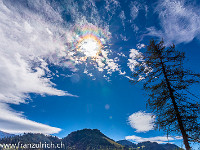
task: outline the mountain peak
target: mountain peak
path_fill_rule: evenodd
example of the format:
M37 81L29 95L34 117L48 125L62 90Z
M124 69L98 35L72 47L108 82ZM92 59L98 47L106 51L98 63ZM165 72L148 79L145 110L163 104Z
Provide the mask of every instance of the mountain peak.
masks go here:
M120 148L124 147L122 146L106 136L97 129L83 129L81 130L80 130L70 133L67 137L63 138L63 142L67 144L68 146L72 146L76 148L76 149L83 150L87 149L88 147L92 149L101 149L105 148L112 149Z

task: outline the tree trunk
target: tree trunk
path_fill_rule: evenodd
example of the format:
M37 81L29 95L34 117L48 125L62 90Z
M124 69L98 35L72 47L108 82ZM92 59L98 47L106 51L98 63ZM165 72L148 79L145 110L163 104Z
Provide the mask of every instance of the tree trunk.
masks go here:
M183 138L184 143L186 150L190 150L191 147L190 146L188 140L188 136L183 125L182 119L179 111L178 108L177 104L175 100L174 94L169 81L167 75L164 65L162 61L162 59L160 56L161 66L162 64L162 69L165 79L167 86L168 89L170 93L170 97L172 101L176 115L179 127L181 131Z

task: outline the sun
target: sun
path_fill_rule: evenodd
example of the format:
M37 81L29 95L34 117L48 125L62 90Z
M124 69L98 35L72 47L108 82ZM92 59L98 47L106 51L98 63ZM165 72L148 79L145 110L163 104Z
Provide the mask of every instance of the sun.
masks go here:
M76 47L78 51L82 52L86 57L93 57L93 58L98 56L98 55L101 51L102 45L100 40L95 36L91 34L87 34L89 35L86 35L80 38L80 40L78 42Z

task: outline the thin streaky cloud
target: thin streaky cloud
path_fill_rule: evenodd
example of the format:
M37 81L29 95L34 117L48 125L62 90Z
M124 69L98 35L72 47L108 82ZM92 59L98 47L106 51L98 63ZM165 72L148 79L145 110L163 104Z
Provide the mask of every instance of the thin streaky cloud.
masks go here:
M0 107L1 111L0 116L0 122L1 122L0 126L0 130L4 132L13 134L28 133L37 133L50 134L57 133L62 130L60 128L52 127L48 125L43 124L32 121L25 118L22 113L16 112L14 110L10 109L8 105L0 103Z
M159 16L160 21L161 29L158 29L152 26L152 27L147 28L148 32L149 32L148 35L153 36L159 37L160 39L164 38L165 41L169 43L173 43L177 44L182 43L186 43L191 42L194 38L198 38L199 36L200 30L199 25L200 27L200 15L199 6L194 5L191 3L187 3L187 6L186 3L188 1L182 0L183 1L177 0L160 0L158 3L157 7L155 9L155 14L156 12Z
M180 140L182 138L176 137L170 137L164 136L160 136L145 138L139 136L133 135L131 136L126 136L125 139L127 140L131 140L136 143L145 142L149 141L152 142L156 142L160 144L170 143L174 143L176 140Z

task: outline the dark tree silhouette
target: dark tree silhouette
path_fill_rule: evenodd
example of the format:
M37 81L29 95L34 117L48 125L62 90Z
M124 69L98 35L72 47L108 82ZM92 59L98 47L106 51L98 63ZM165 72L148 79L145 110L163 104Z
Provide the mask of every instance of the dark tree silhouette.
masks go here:
M189 89L194 83L199 83L200 79L200 74L193 73L192 71L184 69L183 65L183 61L185 57L185 53L179 51L175 49L175 45L173 45L168 48L164 47L164 42L162 41L157 44L155 40L151 40L144 54L139 56L139 62L132 76L134 79L129 81L133 83L138 82L143 78L143 85L144 89L148 92L149 97L147 105L152 111L156 116L155 127L163 130L169 133L183 134L182 135L186 150L190 150L190 142L200 142L200 128L199 113L200 111L198 103L192 99L191 92L190 94Z

